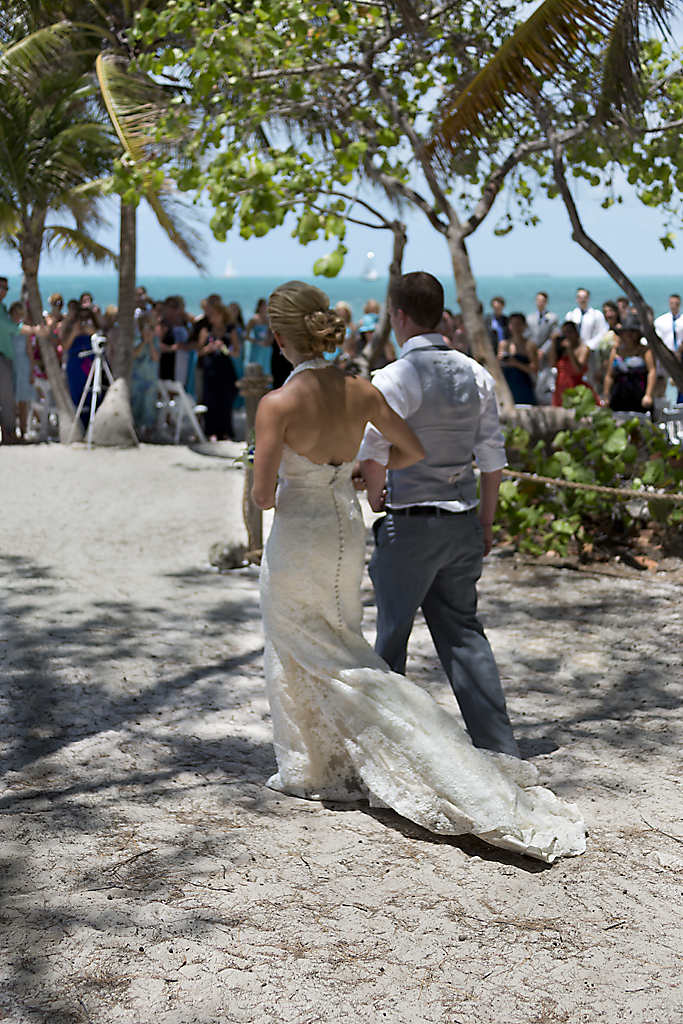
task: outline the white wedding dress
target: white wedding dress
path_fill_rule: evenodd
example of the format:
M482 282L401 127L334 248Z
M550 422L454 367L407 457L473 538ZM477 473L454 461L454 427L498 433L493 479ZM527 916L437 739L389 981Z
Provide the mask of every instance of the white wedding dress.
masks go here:
M352 462L338 466L316 464L285 446L276 500L276 510L261 569L261 599L265 636L265 669L279 772L267 782L271 788L299 797L336 801L368 800L372 806L389 806L406 818L434 832L453 835L472 833L491 844L551 862L560 856L580 855L585 849L584 824L578 809L539 785L536 767L516 758L475 748L459 722L417 685L391 671L362 637L360 588L365 546L365 528L351 477ZM324 368L322 359L301 364L296 370Z

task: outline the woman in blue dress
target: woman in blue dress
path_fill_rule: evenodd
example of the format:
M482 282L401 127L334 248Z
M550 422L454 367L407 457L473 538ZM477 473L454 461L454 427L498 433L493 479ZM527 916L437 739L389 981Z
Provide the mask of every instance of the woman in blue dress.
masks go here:
M79 405L92 363L92 357L81 357L81 353L87 352L92 349L92 337L96 331L96 325L91 311L85 307L80 307L76 316L75 322L67 334L62 338L63 350L67 358L66 367L67 380L71 396L75 406ZM90 395L86 400L81 415L82 424L87 428L90 412Z

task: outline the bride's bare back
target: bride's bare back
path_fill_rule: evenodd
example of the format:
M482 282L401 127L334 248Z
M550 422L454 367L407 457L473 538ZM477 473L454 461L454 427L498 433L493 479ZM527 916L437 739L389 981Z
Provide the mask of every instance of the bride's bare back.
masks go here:
M412 431L400 417L390 409L380 392L366 380L351 377L335 367L300 371L281 388L265 396L259 404L256 422L256 446L253 496L256 504L265 509L274 505L277 476L284 444L311 461L320 464L340 465L353 460L357 454L367 422L371 422L392 445L390 464L393 468L408 465L424 457L424 450Z

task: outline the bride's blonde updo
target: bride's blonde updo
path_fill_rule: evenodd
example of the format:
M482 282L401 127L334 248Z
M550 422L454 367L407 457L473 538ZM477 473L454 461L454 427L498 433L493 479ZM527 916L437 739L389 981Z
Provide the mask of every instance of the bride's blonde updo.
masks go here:
M330 309L328 296L317 287L298 281L289 281L275 289L268 300L268 318L271 329L281 335L298 353L319 356L324 352L333 352L343 341L345 334L345 324L335 311Z

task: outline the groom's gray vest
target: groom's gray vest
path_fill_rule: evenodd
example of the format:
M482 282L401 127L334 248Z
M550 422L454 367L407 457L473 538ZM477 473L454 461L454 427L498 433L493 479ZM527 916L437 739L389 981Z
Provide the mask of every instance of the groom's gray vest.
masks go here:
M480 398L471 361L462 354L445 346L431 345L414 349L400 357L409 360L419 375L423 397L421 407L406 420L424 446L427 458L406 468L388 471L387 506L403 506L421 503L460 501L468 507L477 502L477 487L472 465L473 450L480 417Z

